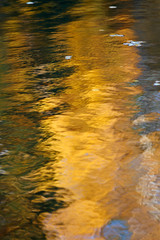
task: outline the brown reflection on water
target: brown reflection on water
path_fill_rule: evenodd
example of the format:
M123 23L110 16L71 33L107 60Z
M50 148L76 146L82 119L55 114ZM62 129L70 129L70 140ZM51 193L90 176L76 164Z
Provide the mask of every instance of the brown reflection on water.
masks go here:
M50 214L46 213L41 214L40 218L48 240L55 239L71 240L76 239L106 239L102 230L109 221L115 219L121 219L127 221L130 226L129 230L133 233L131 239L157 240L159 231L158 224L149 212L151 201L145 197L145 191L151 191L144 184L149 184L145 180L149 175L154 177L157 166L151 168L147 174L142 174L149 163L154 153L151 146L152 136L144 136L140 138L133 129L132 117L138 108L135 103L136 96L141 93L140 89L134 86L130 87L128 82L134 82L140 73L136 65L139 60L139 56L135 48L126 47L122 43L135 38L134 32L127 26L115 33L124 34L125 38L111 38L105 24L109 22L107 18L102 27L101 23L104 18L103 6L97 9L101 1L94 5L87 1L85 4L76 7L73 12L80 13L85 12L83 17L60 28L60 34L68 43L67 55L71 55L72 59L62 61L63 66L76 68L75 72L70 76L63 79L66 89L58 95L47 97L39 102L39 112L45 112L64 104L68 106L62 114L46 117L41 122L41 128L46 136L48 133L51 137L39 144L39 148L46 152L53 161L48 163L45 167L39 169L39 174L42 181L35 191L44 191L55 186L61 189L56 193L57 200L63 200L69 205L65 208L60 209ZM116 21L126 18L126 22L133 22L129 15L118 15ZM34 201L41 201L46 199L38 199Z

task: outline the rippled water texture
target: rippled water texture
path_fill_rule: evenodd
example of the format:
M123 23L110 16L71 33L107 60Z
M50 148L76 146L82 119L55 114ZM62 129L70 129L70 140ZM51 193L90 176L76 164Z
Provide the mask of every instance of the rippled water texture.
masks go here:
M0 0L0 60L0 179L0 239L7 240L84 240L88 239L101 240L158 240L160 236L160 105L160 33L159 29L160 17L160 0L152 0L41 0L28 2L24 0Z

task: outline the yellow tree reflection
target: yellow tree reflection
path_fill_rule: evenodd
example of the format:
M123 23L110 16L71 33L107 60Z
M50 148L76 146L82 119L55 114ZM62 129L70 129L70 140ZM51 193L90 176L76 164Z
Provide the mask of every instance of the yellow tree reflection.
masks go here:
M57 199L62 199L69 203L68 207L58 210L52 214L42 214L41 219L48 240L61 238L67 240L93 238L98 240L104 239L100 231L108 221L115 218L130 219L132 216L132 211L139 206L138 198L139 194L136 189L138 175L132 165L132 160L141 155L141 150L138 145L138 139L131 127L131 118L136 110L132 105L132 98L141 92L137 87L128 87L128 82L132 82L140 74L140 70L136 66L139 57L136 48L128 48L122 44L128 40L135 38L133 31L127 26L133 21L128 14L121 14L116 16L112 21L122 22L125 21L129 24L117 33L124 34L125 38L110 38L108 29L107 32L105 26L110 19L105 16L103 8L103 1L84 1L83 4L77 5L73 10L73 14L82 14L83 17L60 28L60 35L66 40L68 47L68 53L73 57L69 60L64 60L61 65L73 66L77 69L71 76L64 79L64 83L66 87L65 91L58 96L46 98L40 102L39 112L47 111L64 103L69 107L61 114L48 117L40 122L44 133L49 133L52 136L38 146L49 154L51 159L55 151L57 152L56 158L39 171L42 181L42 185L37 188L37 191L44 190L54 185L62 189L67 189L69 194L61 194L61 190L57 195ZM103 31L98 31L103 28L101 27L102 19L104 19Z

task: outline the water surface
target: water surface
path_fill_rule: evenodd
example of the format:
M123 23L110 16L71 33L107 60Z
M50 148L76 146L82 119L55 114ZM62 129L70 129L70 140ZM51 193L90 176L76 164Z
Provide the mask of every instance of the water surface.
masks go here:
M36 1L29 5L25 0L9 1L2 0L0 4L1 19L0 36L1 47L0 52L1 63L0 68L1 77L0 86L0 156L1 160L0 167L0 200L1 214L0 222L1 228L0 233L1 239L8 240L52 239L79 240L89 239L102 240L158 240L160 233L160 188L159 155L160 104L159 54L160 50L159 37L160 6L158 1L106 0L52 1Z

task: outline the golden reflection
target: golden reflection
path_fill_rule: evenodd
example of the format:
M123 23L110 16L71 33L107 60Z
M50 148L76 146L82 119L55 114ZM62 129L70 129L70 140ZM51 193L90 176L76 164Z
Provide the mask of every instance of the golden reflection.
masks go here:
M7 90L13 97L13 101L30 101L33 99L32 95L28 92L27 92L26 88L29 84L29 78L27 75L27 70L28 72L31 68L28 63L32 61L31 57L28 56L24 54L25 51L29 50L29 36L27 36L21 26L21 22L18 18L13 19L9 19L3 24L3 28L5 32L5 42L7 51L6 62L10 67L10 69L5 77L6 77L6 82L8 83ZM24 55L25 55L25 59L24 60Z
M149 216L145 207L143 207L139 201L142 195L143 190L138 190L137 183L140 177L140 170L134 169L135 164L141 169L141 163L146 156L138 143L146 139L139 139L132 128L133 124L130 120L136 110L136 106L132 106L132 98L142 91L137 87L129 87L128 82L134 81L141 72L136 66L139 56L135 48L125 47L123 43L130 39L135 39L134 32L127 27L117 32L126 36L123 39L111 38L108 31L100 32L102 19L108 20L103 11L103 1L84 1L83 5L77 5L73 11L74 14L79 13L84 11L84 16L77 20L61 27L61 35L67 42L69 56L72 55L72 59L62 61L63 66L76 66L76 72L64 79L66 89L58 96L51 96L40 101L37 108L39 112L44 112L60 106L65 103L69 108L64 110L62 114L47 117L41 120L41 128L45 136L49 134L48 138L39 144L39 149L41 149L53 160L34 174L36 179L39 175L42 181L35 191L44 191L54 186L60 188L56 196L58 200L62 199L68 203L68 207L56 211L50 214L45 213L40 216L41 221L48 240L61 238L67 240L93 238L97 240L104 239L101 229L111 220L115 218L124 219L130 223L130 228L133 233L132 240L141 239L137 237L138 235L135 222L139 215L138 210L147 221ZM128 22L133 22L129 15L118 15L116 21L126 20ZM155 231L149 240L155 240L157 235L158 229L156 224ZM143 182L140 178L139 185L139 189ZM63 195L63 189L69 192ZM147 235L143 240L149 239Z

